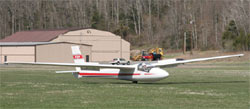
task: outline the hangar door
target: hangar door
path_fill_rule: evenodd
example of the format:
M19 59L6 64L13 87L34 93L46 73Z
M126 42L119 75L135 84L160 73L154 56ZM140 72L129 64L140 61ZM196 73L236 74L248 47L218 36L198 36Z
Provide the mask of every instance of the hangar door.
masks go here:
M64 43L47 44L41 45L37 45L36 48L36 61L39 62L49 62L66 63L73 63L73 60L71 46L80 46L80 48L81 52L84 57L85 61L91 61L91 46L86 46L81 44L77 44L69 43L66 42Z
M34 55L35 51L34 46L3 46L2 45L0 54L1 56L1 63L4 63L6 61L15 61L30 62L34 62L35 60L35 53Z

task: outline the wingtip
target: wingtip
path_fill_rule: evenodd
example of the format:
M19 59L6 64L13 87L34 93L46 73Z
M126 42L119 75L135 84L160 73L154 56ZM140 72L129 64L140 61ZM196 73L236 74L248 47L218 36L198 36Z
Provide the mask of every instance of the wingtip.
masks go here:
M239 54L239 57L244 56L244 54Z
M7 62L4 62L5 65L8 65L9 62L5 61Z

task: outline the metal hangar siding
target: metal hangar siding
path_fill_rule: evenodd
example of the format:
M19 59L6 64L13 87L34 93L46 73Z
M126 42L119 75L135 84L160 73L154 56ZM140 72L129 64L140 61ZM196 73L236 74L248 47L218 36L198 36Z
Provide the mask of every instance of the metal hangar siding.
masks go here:
M130 58L130 43L118 36L110 32L93 29L84 29L80 30L70 31L64 34L59 35L56 39L52 40L52 42L57 42L64 41L76 43L82 43L92 45L92 61L110 61L114 58L118 58L121 57L127 59L125 60L129 60Z

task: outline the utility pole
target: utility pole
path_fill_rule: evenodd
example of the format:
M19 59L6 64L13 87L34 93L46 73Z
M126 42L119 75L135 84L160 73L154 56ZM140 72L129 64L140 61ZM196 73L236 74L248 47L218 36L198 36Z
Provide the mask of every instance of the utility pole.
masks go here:
M120 58L122 58L122 36L120 39Z
M183 54L187 53L186 52L186 31L184 32L183 43Z
M192 48L193 48L193 41L192 40L193 40L192 35L190 35L190 54L193 55ZM191 33L192 34L192 33Z
M192 32L193 30L193 20L190 21L190 22L192 29L190 37L190 55L193 55L193 50L192 52L193 44L193 37L194 33Z

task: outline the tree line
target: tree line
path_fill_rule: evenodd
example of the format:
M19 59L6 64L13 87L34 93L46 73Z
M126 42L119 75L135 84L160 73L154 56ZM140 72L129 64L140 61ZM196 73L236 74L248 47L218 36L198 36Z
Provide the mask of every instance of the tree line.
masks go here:
M227 46L235 46L233 50L249 50L250 24L250 0L34 0L0 0L0 39L19 31L47 29L78 28L92 28L109 31L121 36L128 41L134 46L156 46L168 49L182 49L184 36L186 36L187 48L191 47L189 43L192 42L192 48L202 50L227 48ZM233 21L237 32L236 38L226 38L230 36L229 28ZM231 40L232 44L227 44Z

